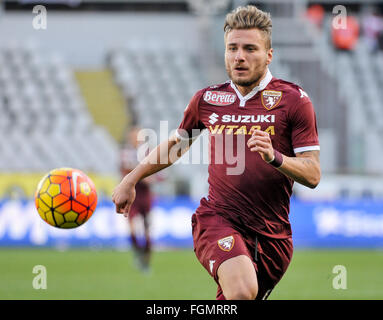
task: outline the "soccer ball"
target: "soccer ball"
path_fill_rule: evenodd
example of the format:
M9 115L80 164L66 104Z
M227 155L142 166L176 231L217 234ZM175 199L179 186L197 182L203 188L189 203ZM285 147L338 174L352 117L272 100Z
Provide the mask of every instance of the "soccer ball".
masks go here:
M85 223L91 217L97 206L97 195L95 187L93 183L89 177L81 171L77 169L67 168L59 168L51 171L42 178L38 185L35 195L35 205L40 216L44 221L53 226L59 228L75 228Z

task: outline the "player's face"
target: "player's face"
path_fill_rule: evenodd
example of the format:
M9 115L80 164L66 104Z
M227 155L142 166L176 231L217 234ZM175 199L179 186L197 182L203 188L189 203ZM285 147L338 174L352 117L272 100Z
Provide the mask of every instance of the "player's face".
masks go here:
M139 128L132 128L127 134L127 140L133 147L138 148L139 146L138 138Z
M267 66L271 63L272 57L272 49L267 49L267 41L261 30L257 29L235 29L226 34L225 45L225 63L227 72L231 80L238 86L242 87L245 92L249 91L258 84L267 71Z

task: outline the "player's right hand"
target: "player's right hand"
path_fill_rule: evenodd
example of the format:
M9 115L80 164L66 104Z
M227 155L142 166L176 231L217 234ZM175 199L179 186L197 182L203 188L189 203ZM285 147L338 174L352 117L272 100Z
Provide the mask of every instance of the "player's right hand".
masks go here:
M124 180L122 180L120 184L114 189L112 196L112 200L114 203L116 207L116 212L120 214L124 214L126 218L129 214L130 208L136 197L136 193L135 186L134 184L128 183Z

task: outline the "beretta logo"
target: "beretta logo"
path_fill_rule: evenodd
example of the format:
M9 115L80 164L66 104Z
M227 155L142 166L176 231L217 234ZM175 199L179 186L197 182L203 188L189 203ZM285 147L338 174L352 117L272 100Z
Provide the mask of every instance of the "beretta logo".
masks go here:
M206 91L203 98L207 103L218 106L224 106L229 105L235 102L237 96L233 93L222 91Z

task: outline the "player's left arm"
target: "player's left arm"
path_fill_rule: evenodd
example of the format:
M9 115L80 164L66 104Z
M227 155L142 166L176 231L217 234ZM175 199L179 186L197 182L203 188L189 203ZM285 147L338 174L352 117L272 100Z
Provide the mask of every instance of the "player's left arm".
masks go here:
M281 172L295 181L304 185L311 188L314 188L320 183L321 173L319 156L320 150L314 150L312 151L308 151L297 153L295 157L288 157L283 155L282 165L277 169Z
M252 152L258 152L264 161L273 165L282 173L297 182L311 188L315 188L319 184L321 173L319 155L319 150L315 150L296 153L296 157L289 157L280 153L273 148L269 133L259 130L255 130L251 138L249 139L247 144Z

